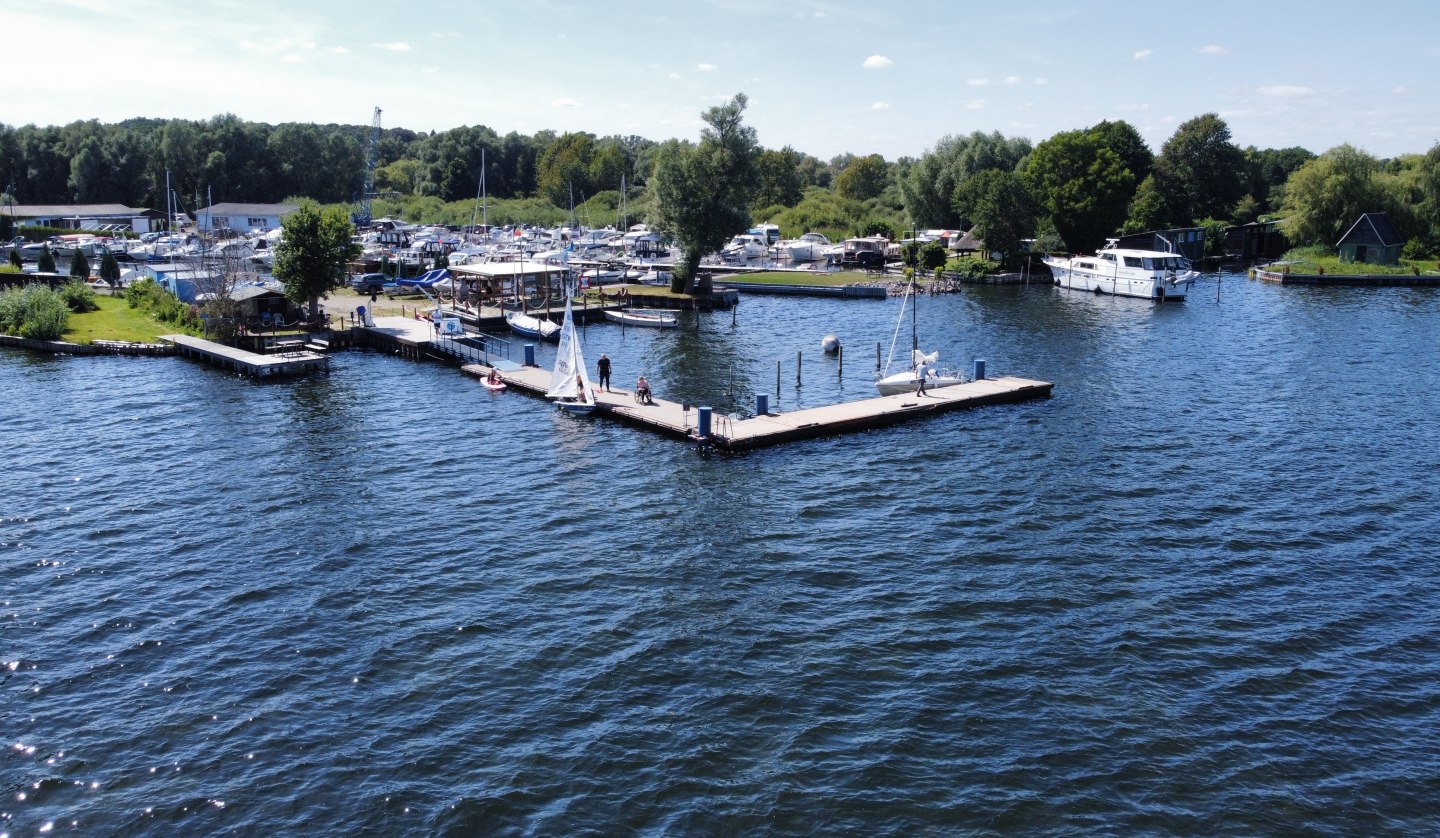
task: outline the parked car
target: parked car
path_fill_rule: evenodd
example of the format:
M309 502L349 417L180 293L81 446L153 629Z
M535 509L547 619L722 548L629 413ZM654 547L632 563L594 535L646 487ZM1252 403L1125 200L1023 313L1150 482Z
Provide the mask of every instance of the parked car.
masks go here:
M383 273L368 273L355 276L351 281L351 287L359 293L380 293L394 289L393 281L389 276Z

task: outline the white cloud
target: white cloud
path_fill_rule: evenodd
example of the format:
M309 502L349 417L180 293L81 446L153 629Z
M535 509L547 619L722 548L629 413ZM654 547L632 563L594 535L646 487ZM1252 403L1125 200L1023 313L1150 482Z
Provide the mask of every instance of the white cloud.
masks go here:
M984 99L967 100L964 104L965 109L970 110L982 110L988 107L988 101Z
M1149 57L1154 52L1150 49L1144 49L1136 52L1132 55L1134 60L1142 60Z
M341 46L330 47L328 51L334 54L347 54L350 52L347 47Z
M1267 85L1259 88L1258 92L1262 95L1270 97L1285 98L1307 96L1316 93L1313 89L1307 87L1295 85Z
M871 109L876 111L883 110L888 110L891 106L887 103L883 101L877 101L872 104Z
M303 63L306 61L302 56L292 53L283 56L279 59L283 63Z
M715 65L707 63L700 63L695 68L696 72L713 72L719 68Z
M1034 79L1033 84L1037 86L1042 86L1048 84L1048 79L1044 77L1038 77Z
M1228 55L1228 50L1221 46L1213 44L1199 48L1196 52L1203 55L1219 56Z
M569 97L560 97L551 102L551 108L576 108L581 107L581 103L573 98Z
M1004 84L1009 85L1016 85L1021 83L1021 79L1019 77L1011 75L1006 77L1003 81Z
M1411 89L1405 85L1399 85L1394 88L1392 92L1396 95L1402 95L1407 94Z
M893 65L893 61L887 57L880 55L872 55L864 60L862 67L866 69L880 69Z
M682 78L681 74L674 72L670 72L667 77L670 80L678 80Z
M372 43L371 46L384 50L398 52L408 52L412 50L412 46L408 42L400 41L395 42L381 43Z
M972 78L966 80L966 84L970 86L988 86L991 81L987 78Z

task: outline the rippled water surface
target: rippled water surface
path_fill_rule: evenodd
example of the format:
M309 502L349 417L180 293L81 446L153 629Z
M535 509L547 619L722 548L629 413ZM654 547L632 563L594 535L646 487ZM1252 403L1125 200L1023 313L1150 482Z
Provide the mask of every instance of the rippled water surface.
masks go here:
M516 392L494 396L452 368L360 350L336 354L329 376L258 384L180 359L50 358L0 349L0 421L5 447L0 520L0 834L1118 834L1433 833L1440 824L1440 541L1438 292L1420 289L1282 289L1230 277L1208 280L1183 305L1094 297L1042 287L974 290L920 301L920 342L953 362L1055 382L1053 399L962 413L729 457L598 420L570 418ZM744 414L760 390L781 410L871 395L877 344L889 351L900 302L745 298L738 311L690 317L676 333L589 326L585 350L612 356L620 384L644 370L662 395ZM817 351L827 332L846 344L844 368Z

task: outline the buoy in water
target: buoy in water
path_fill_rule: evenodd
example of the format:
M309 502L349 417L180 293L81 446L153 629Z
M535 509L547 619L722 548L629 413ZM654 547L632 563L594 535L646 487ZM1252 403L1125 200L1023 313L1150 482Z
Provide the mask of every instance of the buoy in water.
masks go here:
M840 343L837 337L833 335L826 335L821 342L821 348L824 353L831 354L838 352L840 347Z

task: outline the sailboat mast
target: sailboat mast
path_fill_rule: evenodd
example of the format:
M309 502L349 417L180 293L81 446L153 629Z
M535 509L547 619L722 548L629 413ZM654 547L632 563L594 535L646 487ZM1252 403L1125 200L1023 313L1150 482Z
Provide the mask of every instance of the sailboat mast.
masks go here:
M912 353L918 349L918 325L917 321L918 301L918 292L913 274L912 273L911 284L911 294L916 297L911 307L912 319Z

